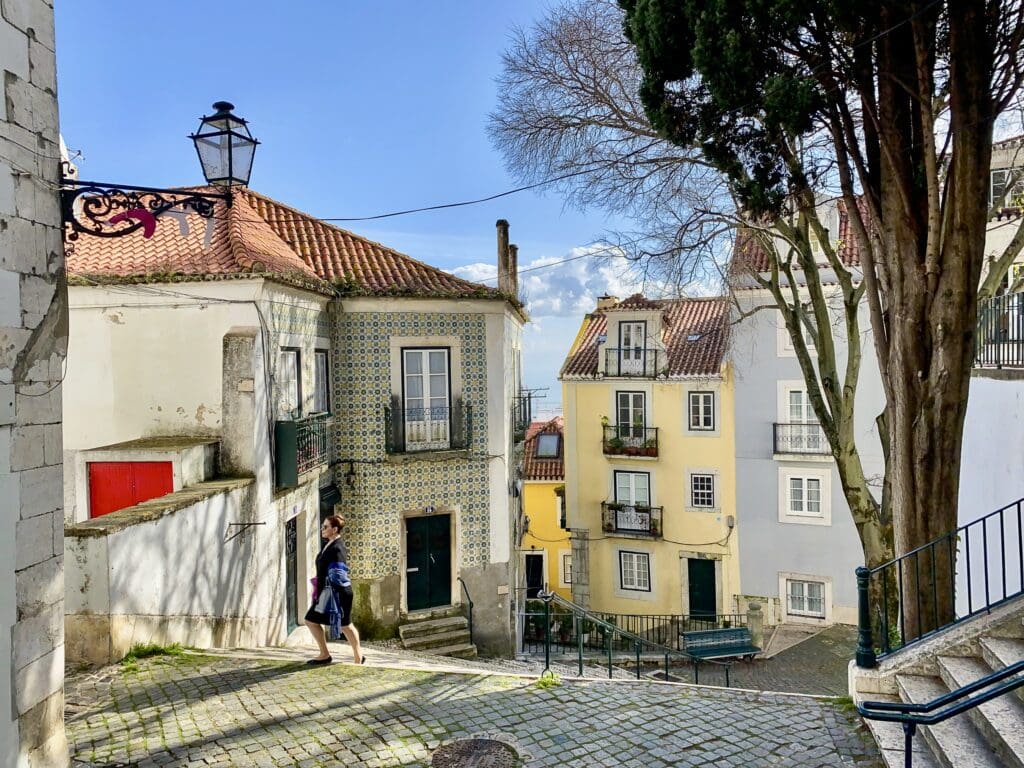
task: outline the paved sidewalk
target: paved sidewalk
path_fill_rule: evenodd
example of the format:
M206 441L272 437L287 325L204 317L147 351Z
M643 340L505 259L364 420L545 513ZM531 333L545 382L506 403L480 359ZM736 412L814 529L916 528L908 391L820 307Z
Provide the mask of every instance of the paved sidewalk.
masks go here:
M624 766L632 768L667 766L880 767L879 753L853 715L829 701L808 697L722 690L660 683L563 679L561 685L541 690L533 677L385 667L387 653L371 651L368 665L337 664L312 669L286 655L189 655L141 660L135 672L117 666L71 676L67 683L67 732L76 766L250 766L353 767L430 766L433 750L462 738L485 736L509 744L519 754L518 766Z

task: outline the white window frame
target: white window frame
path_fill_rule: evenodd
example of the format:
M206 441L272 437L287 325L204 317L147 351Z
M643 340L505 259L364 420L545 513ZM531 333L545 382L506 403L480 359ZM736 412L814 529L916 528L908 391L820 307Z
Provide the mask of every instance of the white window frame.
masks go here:
M415 451L447 448L451 446L452 436L452 361L451 350L447 347L406 347L401 350L402 403L406 450ZM431 355L439 352L444 354L444 396L432 395L432 377L439 375L430 371ZM410 398L408 387L410 376L421 378L421 395ZM410 418L410 399L423 401L420 412L423 418ZM409 372L408 366L411 356L420 356L420 370L418 374ZM444 406L434 405L431 401L444 399ZM444 408L444 417L436 412L434 408Z
M702 470L688 471L688 482L687 509L702 511L712 511L719 508L717 472ZM696 499L695 478L705 479L710 479L711 485L710 491L711 495L711 504L697 504ZM704 489L699 493L707 493Z
M559 586L563 588L567 588L571 587L572 581L571 564L572 566L572 551L563 549L558 551L559 559Z
M687 391L686 415L687 431L701 433L714 433L718 431L717 392L713 390L695 390ZM699 400L698 404L700 411L700 426L694 426L693 411L695 399ZM707 414L707 398L710 398L710 412L711 422L710 426L705 426Z
M778 393L777 422L781 424L791 424L795 423L814 424L818 426L816 435L807 434L804 438L809 446L813 444L816 448L820 447L823 453L809 453L799 452L775 454L775 458L789 460L823 462L832 462L833 458L830 452L827 440L821 428L809 399L806 382L802 380L787 380L778 382ZM802 393L804 402L802 422L796 421L793 417L791 407L791 393L798 391ZM812 443L815 438L819 443Z
M778 577L779 600L783 621L789 623L798 623L818 625L833 623L833 586L831 577L814 574L791 572L779 572ZM823 604L821 613L798 609L790 610L790 583L818 584L822 585L822 598Z
M318 413L331 413L330 377L330 356L328 350L322 349L314 349L314 383L313 412ZM321 368L321 359L323 363Z
M651 472L640 472L633 470L621 470L615 469L612 474L612 497L615 502L633 506L652 506L653 492ZM647 498L646 502L638 501L636 491L637 489L635 480L636 476L645 476L647 484ZM631 476L631 480L629 484L630 495L630 499L619 498L619 475L626 475Z
M796 354L792 339L787 328L781 312L776 312L777 322L777 357L784 357L795 358ZM806 328L804 328L805 338L808 354L812 357L816 357L816 348L812 341L806 336Z
M284 421L300 418L302 414L302 356L300 348L287 346L279 348L277 375L278 419ZM294 365L286 362L289 358L294 359ZM290 374L294 370L294 377Z
M779 469L778 489L779 521L785 523L827 526L831 526L831 470L823 470L812 468L786 466ZM819 512L793 511L790 496L791 482L795 478L803 481L804 497L806 501L807 480L814 480L819 482L820 499Z
M1016 173L1021 173L1006 199L1000 204L1004 207L1014 207L1014 200L1015 196L1020 195L1024 196L1024 175L1019 168L1003 168L999 169L991 169L989 177L989 190L988 207L990 208L994 205L996 196L995 190L996 186L996 176L999 175L1001 179L999 185L1004 191L1010 176Z
M632 550L618 550L618 588L624 592L653 593L651 562L650 553ZM632 560L632 566L630 570L635 576L631 586L626 585L626 560ZM642 573L647 574L645 579L638 578Z

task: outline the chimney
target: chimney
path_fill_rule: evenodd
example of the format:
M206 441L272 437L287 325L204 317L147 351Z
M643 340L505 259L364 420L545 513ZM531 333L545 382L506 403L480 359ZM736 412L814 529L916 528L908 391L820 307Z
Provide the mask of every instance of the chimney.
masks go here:
M596 310L605 310L616 306L619 301L617 297L607 294L597 297L597 303Z
M512 286L510 273L509 234L509 224L505 219L500 219L496 222L497 234L497 266L498 278L497 289L504 294L510 294Z
M518 246L514 244L509 244L509 255L508 266L510 290L510 295L514 297L518 297Z

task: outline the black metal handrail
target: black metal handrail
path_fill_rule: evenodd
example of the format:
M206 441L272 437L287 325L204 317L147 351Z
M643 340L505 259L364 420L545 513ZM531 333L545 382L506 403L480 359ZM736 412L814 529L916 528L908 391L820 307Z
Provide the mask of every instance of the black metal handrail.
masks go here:
M925 703L884 702L866 701L856 706L860 715L868 719L902 724L904 732L904 768L912 768L912 740L919 725L933 725L960 714L1014 690L1024 685L1024 676L1015 677L1007 682L1001 682L1024 671L1024 661L1019 661L1002 669ZM977 696L970 695L987 688L990 689Z
M602 529L607 533L623 533L657 538L662 536L663 530L662 524L663 508L659 506L653 506L606 501L601 503L602 513Z
M540 615L544 623L545 646L545 673L550 669L552 641L551 635L552 621L552 604L558 606L564 615L571 616L574 627L579 628L589 625L589 632L595 632L603 638L603 648L607 653L608 676L612 679L614 670L614 652L616 647L620 650L631 649L635 655L635 668L637 680L641 678L641 663L643 653L663 657L665 678L669 677L670 659L674 658L694 665L695 683L699 683L697 668L699 663L711 663L725 668L726 688L730 686L729 670L734 662L730 660L716 660L700 659L685 651L655 642L620 627L611 621L545 589L538 595L544 604L544 611ZM578 629L577 634L577 663L578 675L583 675L584 650L583 635Z
M474 644L473 621L473 616L474 602L469 594L468 587L461 576L456 578L461 586L462 591L466 598L468 613L467 619L468 623L468 629L470 637L470 643Z
M663 351L658 349L634 347L635 348L605 348L605 366L604 375L608 377L619 377L654 378L663 373L662 369L665 365Z
M1024 293L1014 293L989 298L979 302L975 346L975 367L1024 367Z
M407 408L398 407L394 404L384 408L385 439L385 451L390 454L412 453L445 450L458 450L468 448L472 433L472 407L468 404L456 404L450 407L446 406Z
M627 424L603 425L603 454L608 455L643 456L658 457L658 428Z
M823 455L831 454L831 448L820 423L773 423L774 453L779 454L800 454Z
M1022 498L875 568L859 567L856 572L859 602L857 664L862 667L874 667L877 660L980 613L985 612L1024 593L1024 529L1022 517ZM880 604L871 605L871 591L881 598ZM910 607L916 620L907 618ZM945 609L952 602L952 611Z

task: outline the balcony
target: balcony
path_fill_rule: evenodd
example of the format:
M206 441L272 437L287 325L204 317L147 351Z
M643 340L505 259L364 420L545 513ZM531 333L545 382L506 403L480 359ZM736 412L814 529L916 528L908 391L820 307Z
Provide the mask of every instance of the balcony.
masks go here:
M636 378L656 378L667 365L667 360L663 351L656 349L638 348L605 348L605 367L604 376L609 377Z
M820 425L816 423L774 423L774 454L821 455L831 455L831 448Z
M602 530L607 533L615 533L654 538L662 538L662 507L629 504L618 502L602 502Z
M468 448L472 432L472 408L468 405L457 404L451 407L433 407L407 408L395 407L400 398L395 397L392 406L384 408L385 434L385 449L387 454L407 454L454 450L464 450Z
M658 457L658 428L647 428L642 426L623 424L617 425L603 425L603 454L610 456L617 456Z
M974 367L1015 368L1024 368L1024 293L1014 293L990 298L980 302L978 310L978 322L975 340L976 347Z
M321 413L298 419L275 422L275 458L276 484L278 488L293 488L298 486L300 475L328 463L330 414Z

